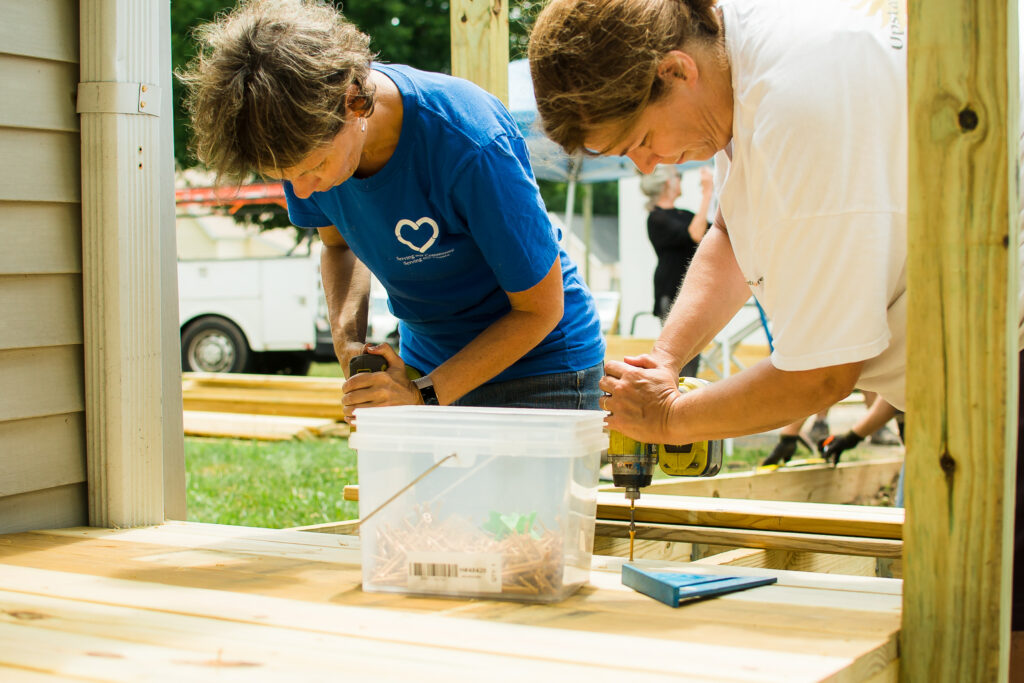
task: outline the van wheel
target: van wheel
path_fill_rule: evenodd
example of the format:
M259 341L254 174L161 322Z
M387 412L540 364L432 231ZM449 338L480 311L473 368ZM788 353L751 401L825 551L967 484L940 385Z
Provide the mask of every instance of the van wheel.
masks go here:
M243 333L236 325L222 318L207 317L195 320L186 327L182 334L182 370L187 371L216 372L245 372L248 366L251 353Z

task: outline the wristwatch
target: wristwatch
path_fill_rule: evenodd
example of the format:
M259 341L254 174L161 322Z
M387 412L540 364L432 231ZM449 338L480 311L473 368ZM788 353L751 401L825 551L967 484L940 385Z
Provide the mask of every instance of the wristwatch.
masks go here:
M419 391L424 405L439 405L439 403L432 379L428 376L411 380Z

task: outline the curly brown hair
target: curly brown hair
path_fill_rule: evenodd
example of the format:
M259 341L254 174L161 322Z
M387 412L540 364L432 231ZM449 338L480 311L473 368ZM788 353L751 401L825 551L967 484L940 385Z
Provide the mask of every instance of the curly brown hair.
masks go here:
M192 149L197 158L222 177L240 180L250 173L278 172L297 165L314 150L330 142L346 124L350 108L365 116L373 111L374 89L369 80L372 58L369 39L332 6L321 0L243 0L236 8L197 28L194 35L199 45L198 55L177 76L187 89L185 101L193 129Z
M664 93L663 81L657 77L658 64L668 52L694 44L717 45L723 42L723 31L715 8L716 0L553 0L539 15L531 32L528 55L538 109L544 133L571 154L596 152L585 148L584 141L597 128L611 124L618 127L619 137L612 144L619 143L647 105L658 100Z

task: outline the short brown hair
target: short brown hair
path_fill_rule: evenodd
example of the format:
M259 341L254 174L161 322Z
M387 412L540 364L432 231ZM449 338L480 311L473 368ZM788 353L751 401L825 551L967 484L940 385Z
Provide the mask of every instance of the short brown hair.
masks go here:
M240 180L252 172L280 171L297 165L313 151L333 139L346 123L346 106L369 113L373 108L374 92L368 78L373 57L369 49L370 40L332 6L320 0L243 0L235 9L196 29L199 50L195 59L177 76L188 90L185 101L193 131L192 148L198 159L222 176Z
M623 136L645 107L663 95L662 81L656 77L658 64L668 52L695 42L718 43L722 35L714 0L553 0L538 16L531 34L528 53L536 100L544 133L571 154L586 152L584 141L595 128L609 124L619 125Z

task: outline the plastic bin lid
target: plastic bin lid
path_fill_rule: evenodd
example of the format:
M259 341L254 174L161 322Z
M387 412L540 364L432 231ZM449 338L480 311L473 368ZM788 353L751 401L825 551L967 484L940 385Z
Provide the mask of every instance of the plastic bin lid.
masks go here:
M357 410L356 430L348 442L355 449L383 449L405 451L444 450L454 445L498 454L573 457L607 449L609 439L603 429L603 411L543 409L494 408L450 406L389 406Z

